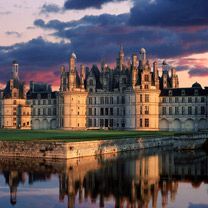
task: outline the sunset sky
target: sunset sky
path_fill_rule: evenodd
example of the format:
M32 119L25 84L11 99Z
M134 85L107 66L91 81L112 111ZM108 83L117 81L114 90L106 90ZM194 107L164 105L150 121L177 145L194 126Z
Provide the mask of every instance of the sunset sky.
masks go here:
M151 61L158 59L160 63L165 59L172 66L177 67L181 87L188 87L198 80L203 86L208 86L208 0L49 0L0 0L0 86L1 88L10 77L11 73L11 61L16 60L20 63L21 78L29 83L30 80L47 82L53 84L55 90L59 84L59 67L63 64L67 64L70 53L75 52L77 56L77 68L82 63L87 65L98 64L103 60L108 64L113 67L117 56L120 44L124 45L124 50L126 57L130 57L132 53L139 53L139 49L143 47L146 48L148 57Z

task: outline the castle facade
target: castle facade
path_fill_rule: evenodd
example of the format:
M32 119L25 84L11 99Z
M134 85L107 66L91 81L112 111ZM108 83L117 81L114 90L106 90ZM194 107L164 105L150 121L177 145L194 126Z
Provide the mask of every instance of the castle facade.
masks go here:
M82 64L79 69L76 66L77 57L73 52L69 59L69 67L61 66L60 71L60 88L58 92L52 92L50 84L42 83L30 82L30 88L27 92L24 83L20 81L18 71L18 64L14 61L12 71L12 79L7 84L5 89L0 91L0 128L41 129L56 129L75 130L98 129L116 129L131 130L154 131L162 130L165 131L196 131L206 129L208 126L207 114L208 106L208 88L202 88L200 84L194 83L191 88L179 88L179 80L175 68L171 67L164 61L162 65L162 75L159 75L158 62L156 61L151 65L147 57L146 51L143 47L138 54L133 54L131 58L126 61L123 48L121 46L116 63L116 67L112 69L102 62L100 70L95 64L90 69Z

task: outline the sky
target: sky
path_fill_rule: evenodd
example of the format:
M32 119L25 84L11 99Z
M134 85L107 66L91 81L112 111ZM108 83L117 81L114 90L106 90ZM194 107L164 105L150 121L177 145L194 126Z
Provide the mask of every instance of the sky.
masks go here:
M151 62L158 59L160 64L164 59L172 67L176 67L179 75L180 87L190 87L195 81L199 82L203 86L208 86L208 0L97 0L4 0L0 0L0 88L4 86L6 82L11 76L11 64L14 59L19 63L21 79L27 82L31 80L36 81L43 81L52 84L56 90L59 84L59 69L61 65L68 65L68 60L71 53L75 51L77 58L77 69L82 62L87 66L91 66L96 63L99 67L101 61L104 61L112 67L115 66L115 61L121 44L123 45L126 58L130 57L134 53L139 54L140 48L146 48L147 52L147 56Z

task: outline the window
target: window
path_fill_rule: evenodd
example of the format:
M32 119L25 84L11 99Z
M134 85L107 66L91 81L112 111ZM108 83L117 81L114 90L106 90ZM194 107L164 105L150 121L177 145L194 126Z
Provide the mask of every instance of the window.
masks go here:
M95 117L97 113L96 111L96 108L94 108L94 113Z
M166 115L166 107L162 107L162 115Z
M142 121L142 119L140 119L140 127L142 127L143 126Z
M100 127L103 127L104 125L104 119L100 119Z
M201 97L201 102L204 103L205 102L205 98L203 97Z
M113 115L113 108L110 108L110 115Z
M166 99L167 98L163 97L162 102L165 103L166 103Z
M145 94L145 102L147 102L148 104L149 100L149 94Z
M105 115L108 115L108 108L105 108Z
M175 107L175 115L179 115L179 107Z
M183 97L185 94L185 90L182 90L181 93Z
M145 119L145 127L149 127L149 119Z
M204 115L205 113L205 107L203 105L201 108L201 115Z
M14 100L13 103L15 106L17 104L16 100Z
M110 119L110 127L113 127L113 119Z
M188 103L192 103L192 97L188 97Z
M92 104L92 97L89 97L88 101L91 106Z
M119 104L119 96L117 96L117 104Z
M113 104L113 97L110 97L110 104Z
M56 108L53 108L53 114L55 117L56 113Z
M172 109L172 107L169 107L169 115L172 115L173 114Z
M97 125L96 119L94 119L94 127L98 126Z
M109 98L107 97L105 97L105 104L109 104Z
M169 90L168 94L169 92L169 96L172 96L172 90Z
M104 114L104 108L101 108L100 111L100 115L103 116Z
M142 94L140 94L140 102L142 102Z
M182 97L182 103L185 103L185 97Z
M100 100L100 104L104 104L104 97L101 97Z
M96 97L94 97L94 104L96 105L97 104L96 99Z
M144 86L145 89L149 89L149 86L147 85Z
M93 80L91 78L89 81L89 86L93 86Z
M51 109L49 107L48 111L48 115L51 116Z
M125 104L125 98L126 97L122 96L122 104Z
M192 115L192 107L190 105L188 108L188 115Z
M195 107L195 115L198 115L198 107Z
M185 107L182 107L182 115L185 115Z
M120 113L119 112L119 108L117 108L117 115L118 117Z
M148 115L149 113L149 106L145 106L145 114Z
M149 75L145 75L144 78L145 82L149 82Z
M38 107L38 115L40 115L40 109Z
M177 103L179 102L179 98L177 96L175 99L176 104Z
M88 126L91 127L92 127L92 119L88 119Z
M92 116L92 108L89 108L88 110L89 116Z
M140 114L143 114L143 109L141 105L140 108Z
M46 105L46 100L43 100L43 105Z
M169 103L172 103L172 97L169 98Z

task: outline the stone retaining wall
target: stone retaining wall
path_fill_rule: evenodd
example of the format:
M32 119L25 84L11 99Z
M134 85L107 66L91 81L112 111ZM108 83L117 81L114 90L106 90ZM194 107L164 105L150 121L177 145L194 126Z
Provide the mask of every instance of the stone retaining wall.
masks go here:
M117 153L125 151L144 149L152 148L157 147L164 147L168 146L178 150L179 149L195 149L200 147L204 144L208 137L208 134L195 134L197 135L189 136L170 137L156 138L149 138L145 139L141 138L136 138L108 140L96 141L74 142L64 142L46 141L42 142L30 141L12 142L4 141L0 141L0 156L23 157L45 158L58 159L66 159L104 154L113 153Z

